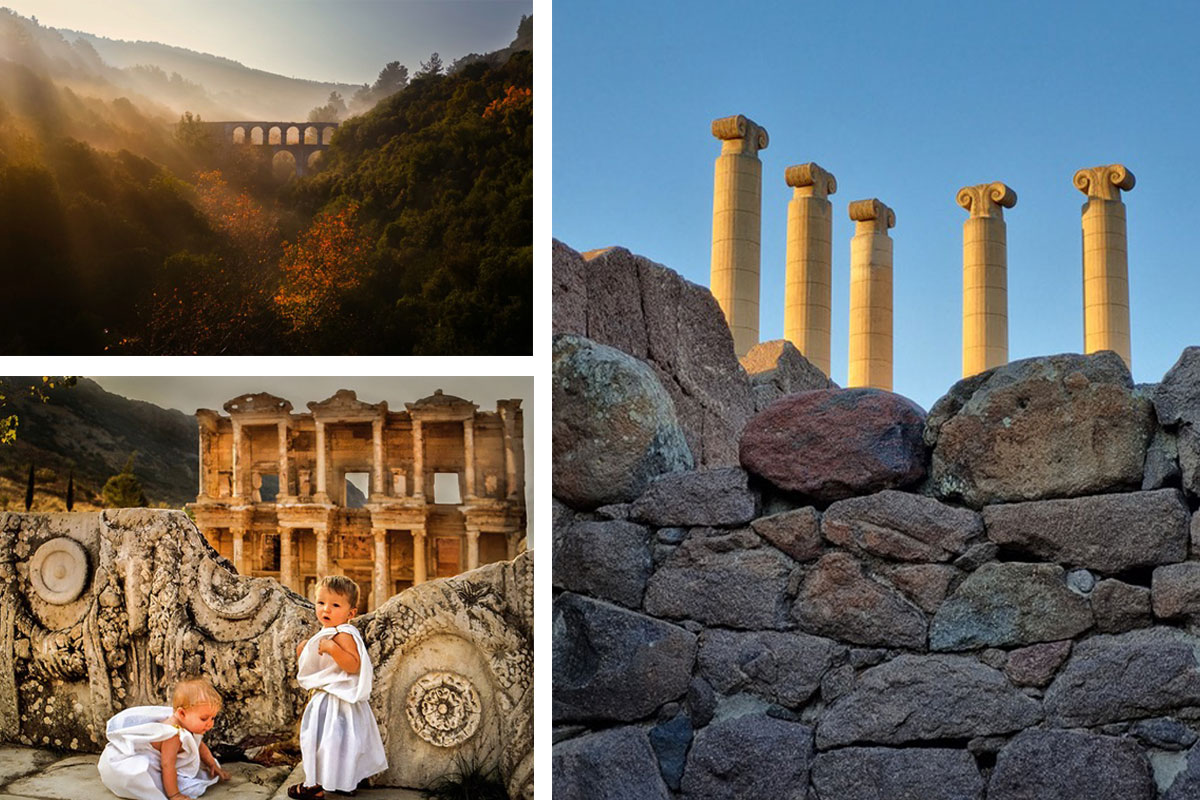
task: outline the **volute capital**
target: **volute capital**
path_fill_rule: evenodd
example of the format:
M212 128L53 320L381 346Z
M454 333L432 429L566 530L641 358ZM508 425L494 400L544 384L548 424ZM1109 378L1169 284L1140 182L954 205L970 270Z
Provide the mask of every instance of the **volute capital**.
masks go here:
M795 188L795 196L808 196L824 198L837 192L837 184L834 175L813 162L790 166L785 171L785 180L787 185Z
M1003 218L1003 208L1011 208L1015 206L1017 201L1017 195L1007 184L996 182L967 186L960 189L956 196L957 203L969 212L971 217L996 217Z
M1094 197L1106 200L1120 200L1120 190L1128 191L1135 187L1135 175L1122 164L1111 164L1077 170L1073 178L1073 185L1090 198Z
M894 211L877 199L871 198L850 203L848 211L851 220L860 223L857 227L858 231L871 230L887 232L886 230L895 226L896 220Z
M741 114L713 120L712 125L712 135L723 141L722 153L743 153L751 156L768 147L769 139L767 130Z

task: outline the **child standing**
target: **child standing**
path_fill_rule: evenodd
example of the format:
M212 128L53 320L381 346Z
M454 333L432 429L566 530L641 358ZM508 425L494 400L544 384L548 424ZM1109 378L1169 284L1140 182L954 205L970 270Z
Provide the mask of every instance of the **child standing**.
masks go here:
M373 667L358 629L346 623L357 613L358 585L346 576L326 576L317 585L315 610L322 629L297 648L298 683L313 693L303 714L299 739L307 785L296 784L288 788L288 797L318 799L324 797L323 789L352 793L362 780L387 768L387 761L377 724L368 702L373 682Z
M98 763L101 780L109 790L119 797L135 800L180 800L197 797L218 780L229 780L229 773L221 768L201 738L211 728L223 700L207 680L197 679L180 682L175 688L171 707L161 706L133 707L120 712L110 719L106 728L108 742Z

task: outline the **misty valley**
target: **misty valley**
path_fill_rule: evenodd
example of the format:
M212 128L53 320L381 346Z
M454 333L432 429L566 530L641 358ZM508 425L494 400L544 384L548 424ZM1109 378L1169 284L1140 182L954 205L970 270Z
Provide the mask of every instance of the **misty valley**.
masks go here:
M506 49L445 59L436 52L414 64L383 62L373 83L349 84L287 77L165 43L119 41L45 24L0 8L0 269L7 301L0 317L0 354L420 354L525 355L532 350L532 16L512 20L517 35Z

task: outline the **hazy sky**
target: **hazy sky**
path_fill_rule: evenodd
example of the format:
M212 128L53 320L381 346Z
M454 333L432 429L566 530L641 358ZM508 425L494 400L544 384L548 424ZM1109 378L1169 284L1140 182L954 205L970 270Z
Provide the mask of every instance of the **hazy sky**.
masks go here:
M470 52L482 53L506 47L514 38L521 14L532 14L532 0L252 0L103 0L0 0L2 4L27 17L34 15L43 26L72 29L114 39L155 41L234 59L247 66L297 78L362 84L373 82L384 64L398 60L413 72L436 50L446 64Z
M1137 186L1127 194L1133 373L1136 381L1158 381L1187 344L1200 344L1198 245L1192 197L1200 183L1195 134L1200 127L1200 51L1193 36L1200 25L1200 4L1179 1L1137 5L1094 1L1056 3L769 3L737 8L725 2L624 2L555 5L553 235L579 250L618 244L657 260L703 286L709 284L713 165L721 144L709 132L712 119L742 113L768 128L771 143L761 154L763 177L761 339L782 338L788 165L814 161L835 174L840 189L833 197L833 379L844 385L847 371L849 244L854 229L846 208L854 200L876 197L894 209L895 389L927 408L961 376L962 224L968 214L954 202L959 187L1001 179L1017 192L1018 205L1007 211L1010 359L1083 349L1080 193L1071 183L1076 169L1121 161L1137 176Z

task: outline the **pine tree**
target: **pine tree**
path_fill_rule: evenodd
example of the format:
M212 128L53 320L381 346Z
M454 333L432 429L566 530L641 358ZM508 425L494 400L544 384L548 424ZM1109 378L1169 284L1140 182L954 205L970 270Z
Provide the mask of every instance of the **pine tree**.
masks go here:
M140 483L133 471L133 463L137 452L133 452L130 456L121 472L109 478L101 492L104 505L111 508L144 507L148 504Z

